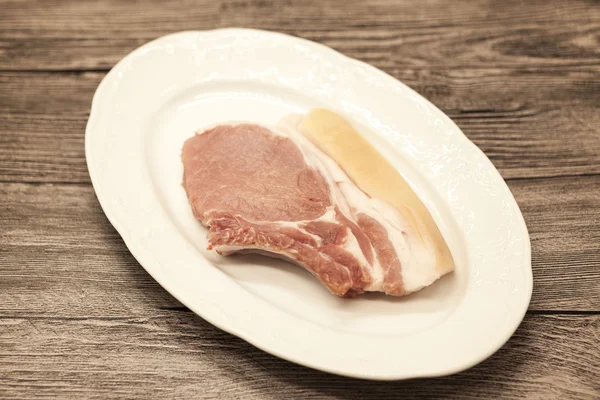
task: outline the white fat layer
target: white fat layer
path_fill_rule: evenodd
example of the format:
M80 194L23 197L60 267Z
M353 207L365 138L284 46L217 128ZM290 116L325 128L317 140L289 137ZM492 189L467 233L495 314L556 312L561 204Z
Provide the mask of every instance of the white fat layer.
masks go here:
M298 129L302 116L300 115L290 115L281 120L274 132L280 135L285 136L292 140L298 146L302 153L307 164L321 173L326 180L331 189L330 193L333 206L329 207L326 215L330 215L330 222L337 222L335 218L335 211L334 207L337 206L342 214L350 221L355 221L350 205L344 195L340 190L337 184L339 179L345 175L333 160L325 154L304 136ZM355 256L359 262L362 268L368 270L374 281L382 280L382 269L376 257L372 266L366 258L363 253L358 240L352 232L348 232L347 238L343 244L343 248ZM337 169L331 168L329 164L333 164Z
M358 214L363 213L374 219L384 227L401 263L401 271L404 289L408 292L416 291L432 283L441 276L436 267L435 252L430 247L431 243L424 243L402 212L382 201L368 196L353 182L337 163L308 140L298 129L302 116L293 115L285 118L279 125L288 132L288 136L294 140L297 135L302 139L295 142L301 142L300 148L307 159L313 154L319 159L321 166L313 165L318 171L325 172L336 184L337 190L341 195L339 200L336 196L336 201L347 204L353 216L352 220L356 220ZM382 291L384 274L378 260L372 268L373 282L365 290L374 291ZM363 253L357 243L359 254ZM348 215L348 208L344 214Z
M274 258L282 259L287 261L291 261L297 264L303 266L289 256L292 251L287 251L286 253L274 251L267 251L263 248L256 247L252 246L244 246L224 245L220 245L214 247L218 252L225 256L230 255L234 253L252 253L264 255Z
M353 203L356 207L356 213L363 213L374 219L383 226L388 235L388 239L394 247L401 263L401 271L404 289L408 292L416 291L434 282L440 276L436 268L434 252L424 243L420 240L419 236L401 212L381 200L369 197L351 182L342 182L340 186L345 196L352 199Z
M302 233L311 236L320 246L322 243L322 238L319 236L311 233L300 227L304 224L312 222L320 221L325 222L337 223L335 216L335 211L334 206L329 206L324 214L320 217L316 219L310 220L290 221L286 221L268 222L268 224L276 224L282 227L287 227L295 229ZM351 247L348 251L354 251L355 249Z
M407 292L413 292L431 284L440 277L437 265L435 253L432 242L423 242L420 238L419 234L400 211L381 200L372 198L371 203L374 209L378 211L390 225L388 232L390 235L390 239L398 251L401 250L395 245L403 240L408 246L404 247L402 252L399 252L402 265L402 275L404 287Z

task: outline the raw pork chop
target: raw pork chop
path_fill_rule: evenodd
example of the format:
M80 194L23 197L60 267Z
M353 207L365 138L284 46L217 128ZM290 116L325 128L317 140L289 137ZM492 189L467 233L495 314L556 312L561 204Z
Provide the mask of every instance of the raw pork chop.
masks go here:
M340 296L352 296L368 291L379 291L398 296L417 290L431 283L440 276L431 274L433 261L424 249L411 247L405 238L402 216L395 209L366 195L352 182L335 162L317 148L297 131L298 120L291 117L276 129L271 130L258 125L245 123L221 125L197 134L185 142L182 155L184 167L184 186L195 217L209 229L208 236L209 247L224 255L236 252L258 252L291 260L307 269L333 293Z

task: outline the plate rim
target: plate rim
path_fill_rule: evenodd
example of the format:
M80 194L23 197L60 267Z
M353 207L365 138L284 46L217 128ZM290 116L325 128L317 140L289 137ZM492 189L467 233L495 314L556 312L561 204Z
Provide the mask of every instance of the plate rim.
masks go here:
M399 80L379 69L365 62L347 56L325 45L302 38L274 31L234 27L209 30L191 30L171 33L152 40L135 49L124 57L108 72L99 85L93 97L90 114L85 130L85 147L86 161L92 185L102 209L110 222L122 238L127 248L139 264L169 293L196 314L214 326L237 337L266 352L286 360L315 369L338 375L363 379L386 381L451 375L468 369L488 358L502 347L512 336L524 318L531 300L533 288L533 272L531 262L531 244L527 227L517 202L505 181L486 155L475 145L449 117L426 98ZM306 45L315 47L349 64L355 64L368 71L400 85L433 109L438 111L460 136L459 140L469 142L482 158L491 164L493 173L497 175L510 194L509 204L518 211L525 245L523 255L524 289L525 299L513 326L506 330L507 333L501 343L496 343L469 363L462 364L436 372L416 373L409 376L403 373L397 374L376 375L326 366L317 365L271 349L267 344L255 340L242 329L230 326L212 318L197 307L189 305L168 283L163 280L141 261L143 250L136 247L123 224L113 213L106 198L106 193L99 189L94 165L92 161L94 153L91 148L91 139L98 114L99 101L110 81L115 77L116 71L134 57L159 43L168 41L181 36L211 34L209 33L232 33L257 32L263 34L275 35L296 41L300 41Z

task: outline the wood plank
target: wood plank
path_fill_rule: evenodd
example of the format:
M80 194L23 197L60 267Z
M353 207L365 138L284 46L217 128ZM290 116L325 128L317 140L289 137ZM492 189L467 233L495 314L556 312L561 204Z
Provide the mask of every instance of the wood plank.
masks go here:
M559 398L588 399L600 397L600 197L600 121L600 7L590 0L478 2L449 2L442 0L419 2L379 0L322 1L300 0L171 0L74 2L67 0L0 0L0 317L0 398L104 398L108 397L299 398ZM529 313L515 335L502 350L477 367L452 377L392 383L369 382L332 376L279 360L216 328L194 315L168 294L139 266L101 211L89 182L83 147L83 136L93 93L106 71L129 51L163 34L186 29L208 29L227 26L245 26L286 32L317 41L375 65L419 91L448 113L474 142L483 149L507 179L524 214L532 240L534 291Z
M600 310L600 176L574 178L563 178L532 180L517 180L508 183L522 211L531 237L534 286L531 308L553 310L565 307L581 310Z
M101 210L91 186L0 184L0 296L0 315L49 315L80 316L85 315L142 316L150 310L179 307L180 303L160 287L135 260Z
M42 114L57 116L61 115L76 116L88 116L90 111L92 98L105 73L81 72L79 73L0 73L0 114L23 114L32 116Z
M0 181L30 182L34 183L43 182L90 183L86 164L84 143L87 115L64 115L60 116L49 114L35 115L19 114L13 115L0 116Z
M175 31L210 29L231 26L240 26L281 31L324 43L349 55L390 68L438 67L443 70L449 68L492 68L522 66L553 68L566 65L597 65L600 53L596 38L600 24L600 8L585 0L571 0L559 2L523 2L515 0L502 2L467 2L459 3L436 0L419 3L418 7L407 1L364 0L315 2L308 0L224 0L195 2L150 0L142 3L103 0L92 3L63 0L28 1L0 0L0 69L108 69L126 54L144 42Z
M130 254L117 233L105 217L89 185L37 185L0 183L0 274L0 315L27 316L142 316L151 311L177 307L181 305L155 283ZM523 211L532 238L534 289L530 310L573 311L600 311L600 198L597 194L600 189L600 176L591 176L578 179L562 178L547 180L519 180L511 182L511 188Z
M576 175L600 173L600 121L598 87L600 67L598 73L581 69L577 72L563 71L561 76L552 77L553 73L528 78L528 74L509 75L499 72L456 72L448 74L435 74L424 71L398 71L397 75L442 108L488 156L506 179L519 178ZM0 156L0 180L20 182L90 182L85 165L83 144L85 128L93 94L104 73L0 73ZM528 86L527 81L538 83Z
M350 398L459 398L463 399L500 398L505 399L546 398L592 399L600 393L597 378L600 374L599 315L571 316L528 315L511 340L496 354L476 367L451 377L400 382L373 382L339 377L305 368L276 358L255 348L242 340L220 331L190 312L171 311L167 313L148 315L142 318L0 318L0 388L3 398L56 397L88 398L123 397L185 397L254 399L259 398L277 399L286 398L321 399Z

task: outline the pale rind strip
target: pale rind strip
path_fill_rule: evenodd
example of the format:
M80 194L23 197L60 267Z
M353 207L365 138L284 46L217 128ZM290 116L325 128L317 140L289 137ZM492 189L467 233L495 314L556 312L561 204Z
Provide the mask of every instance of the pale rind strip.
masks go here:
M408 183L390 162L342 117L329 110L321 109L313 109L301 121L300 128L303 134L341 166L346 173L359 188L371 197L387 203L399 211L410 226L407 240L414 243L415 248L424 246L434 255L433 266L438 277L453 270L455 266L451 253L441 233L427 208L412 189ZM420 273L414 271L403 271L403 276L412 282L415 278L407 276ZM419 289L406 287L410 291Z

